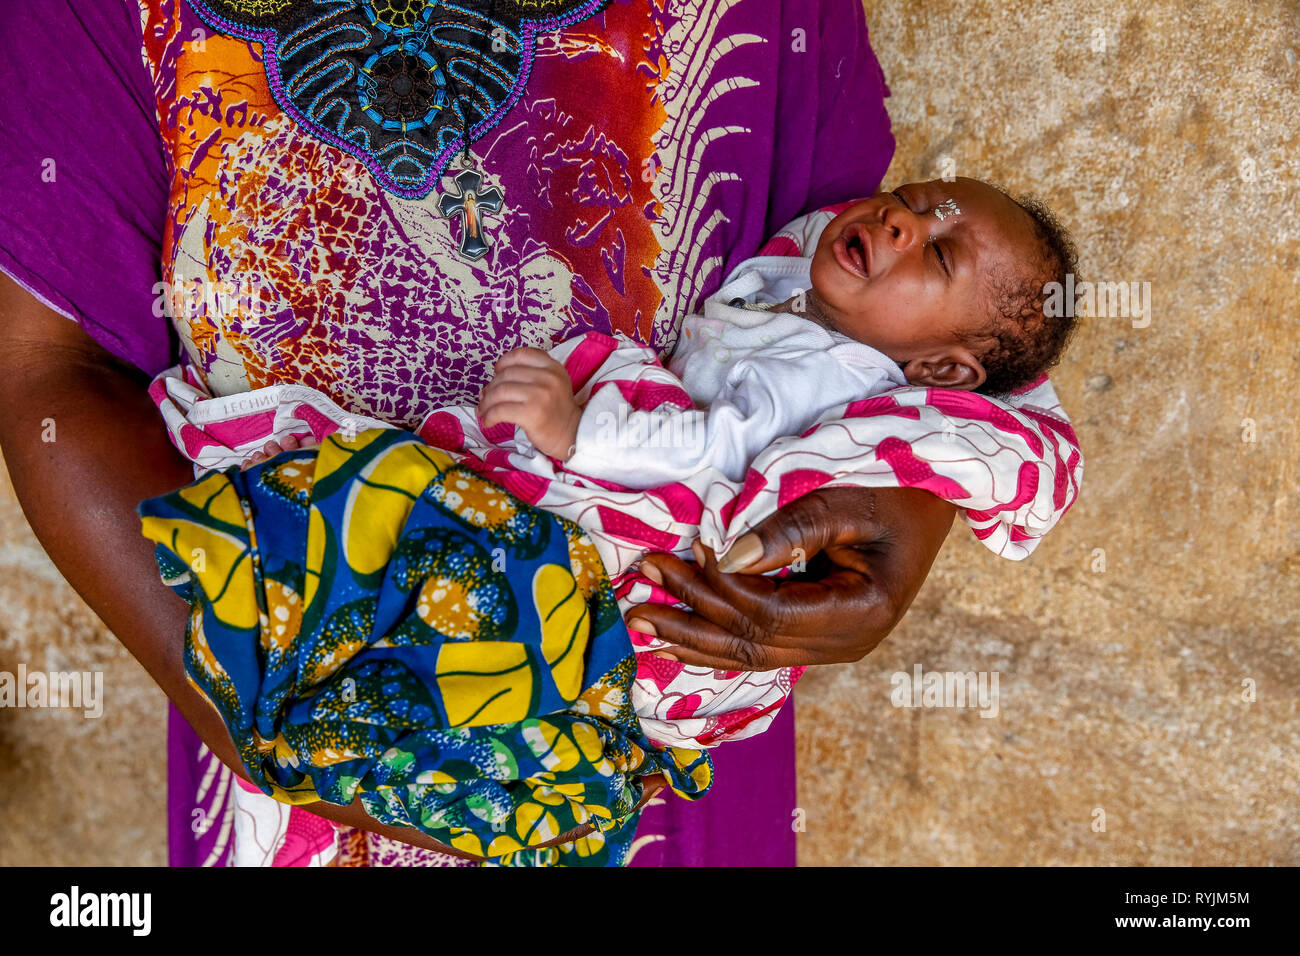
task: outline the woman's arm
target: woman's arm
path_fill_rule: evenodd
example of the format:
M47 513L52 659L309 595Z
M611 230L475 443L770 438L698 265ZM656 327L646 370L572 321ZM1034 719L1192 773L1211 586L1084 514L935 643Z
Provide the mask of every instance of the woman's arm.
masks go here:
M6 347L0 351L0 442L17 496L38 539L64 576L141 663L225 763L237 766L234 749L215 714L185 682L181 656L187 608L159 579L152 546L140 533L135 507L139 501L193 481L192 469L170 444L139 373L114 359L74 322L43 306L6 276L0 275L0 317Z
M234 772L248 779L219 714L186 681L182 656L188 605L161 582L151 543L143 537L135 508L140 501L192 482L192 467L172 446L140 373L116 360L74 322L44 306L0 272L0 320L5 346L0 352L0 443L16 494L33 531L62 574L161 687L206 744ZM425 848L466 856L416 831L380 825L357 802L348 808L317 802L309 810L325 818Z

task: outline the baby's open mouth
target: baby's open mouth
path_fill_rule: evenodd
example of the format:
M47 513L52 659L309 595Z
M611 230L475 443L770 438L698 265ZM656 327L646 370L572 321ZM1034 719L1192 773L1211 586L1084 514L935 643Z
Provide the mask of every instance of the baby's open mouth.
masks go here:
M865 275L867 272L867 267L863 245L860 236L855 235L849 238L847 242L847 251L852 259L862 270Z
M842 267L864 279L869 277L869 254L865 239L865 231L858 223L847 227L835 241L833 247L836 259Z

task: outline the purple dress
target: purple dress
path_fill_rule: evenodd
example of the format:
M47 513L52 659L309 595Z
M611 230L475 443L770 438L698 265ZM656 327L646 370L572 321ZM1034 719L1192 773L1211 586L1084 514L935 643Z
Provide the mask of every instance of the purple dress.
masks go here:
M545 347L585 329L632 334L667 356L682 318L781 226L806 210L875 191L893 153L884 78L871 51L859 0L574 0L550 4L545 19L514 12L537 4L485 3L481 15L434 5L336 5L160 0L59 1L0 13L0 65L11 82L0 100L0 129L9 147L0 163L0 268L53 309L77 321L108 350L153 375L183 355L217 395L280 382L308 383L355 411L409 427L438 405L476 397L499 353L524 344ZM715 791L696 804L670 797L645 811L636 865L787 865L795 863L793 709L788 707L765 735L718 749ZM193 834L198 740L174 710L170 724L171 860L183 866L214 860L215 830ZM474 178L456 174L467 139Z

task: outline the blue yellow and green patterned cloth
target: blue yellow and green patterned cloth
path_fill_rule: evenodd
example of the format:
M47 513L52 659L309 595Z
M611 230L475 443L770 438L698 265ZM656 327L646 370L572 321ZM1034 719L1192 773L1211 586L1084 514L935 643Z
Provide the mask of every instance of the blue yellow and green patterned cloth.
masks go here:
M386 429L330 438L318 449L289 452L245 471L216 472L140 506L144 535L155 542L162 578L192 604L184 651L188 678L222 715L252 781L283 802L351 804L358 795L368 813L381 823L414 827L455 848L510 864L621 864L634 835L643 776L662 773L681 796L700 797L712 783L712 764L702 751L654 748L641 729L628 698L635 665L629 638L598 553L579 526L525 504L406 432ZM536 846L590 821L597 830L556 850Z

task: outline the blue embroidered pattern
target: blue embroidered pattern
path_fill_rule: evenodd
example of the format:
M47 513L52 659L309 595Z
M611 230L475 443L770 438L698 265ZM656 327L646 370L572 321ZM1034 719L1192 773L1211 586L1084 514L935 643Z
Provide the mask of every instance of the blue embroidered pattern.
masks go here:
M420 198L431 192L456 154L480 137L500 121L524 91L532 67L536 36L586 19L605 8L611 0L241 0L189 0L193 9L211 28L229 36L261 43L269 88L281 110L314 135L349 152L368 166L384 189L407 198Z

